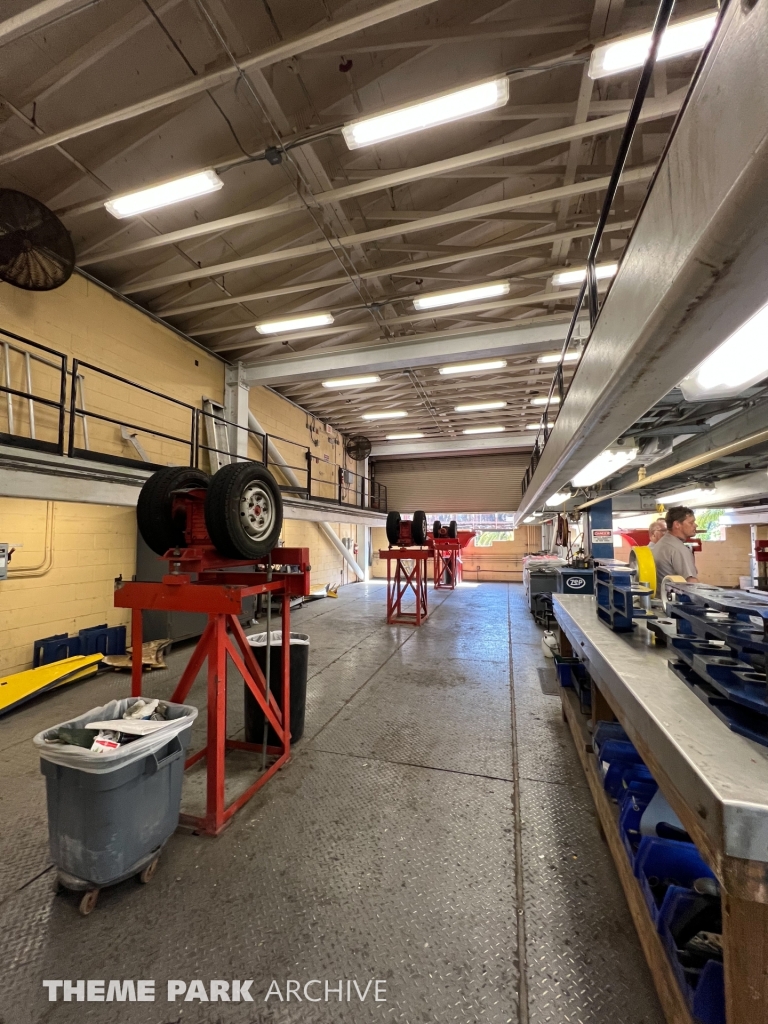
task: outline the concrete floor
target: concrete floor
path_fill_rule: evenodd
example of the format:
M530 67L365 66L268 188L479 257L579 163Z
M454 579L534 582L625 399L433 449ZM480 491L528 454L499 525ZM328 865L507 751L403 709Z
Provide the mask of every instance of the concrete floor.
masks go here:
M385 625L385 587L375 583L345 587L337 600L317 601L294 614L292 628L311 636L307 728L290 764L249 803L216 841L178 832L166 848L155 880L145 888L132 880L102 892L95 913L82 919L73 894L54 895L48 848L44 783L30 738L37 731L129 691L126 675L108 674L49 695L0 720L0 962L4 963L0 1024L272 1024L366 1024L371 1021L399 1024L662 1024L663 1019L609 854L599 837L589 793L566 728L536 628L517 585L481 584L430 595L431 617L421 629ZM42 979L156 979L155 1003L48 1002ZM212 981L252 979L253 1002L166 1001L168 979ZM191 649L173 651L167 671L146 676L145 693L168 697ZM329 1002L285 1001L287 980L322 982L307 992L322 998L328 981ZM231 685L230 720L234 735L242 722L241 686ZM353 985L378 979L383 1001L360 1001ZM187 779L184 804L196 804L200 786ZM204 722L204 688L198 682L189 701L201 707ZM274 980L283 997L264 1000Z

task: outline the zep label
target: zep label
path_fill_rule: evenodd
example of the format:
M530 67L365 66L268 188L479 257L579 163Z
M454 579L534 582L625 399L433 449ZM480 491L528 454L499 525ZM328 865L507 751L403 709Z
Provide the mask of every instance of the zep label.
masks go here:
M584 588L586 584L586 581L584 577L572 576L565 579L565 584L569 589L580 590Z

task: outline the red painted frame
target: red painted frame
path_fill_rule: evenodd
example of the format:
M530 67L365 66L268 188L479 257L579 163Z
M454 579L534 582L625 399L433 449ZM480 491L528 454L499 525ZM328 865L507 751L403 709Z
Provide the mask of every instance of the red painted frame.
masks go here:
M433 584L435 590L454 590L461 579L461 569L462 565L461 554L462 545L458 539L441 538L432 541L433 559Z
M427 560L432 556L427 548L398 548L379 551L379 557L387 561L387 623L392 624L406 624L418 626L428 617L427 578ZM416 598L416 612L402 612L402 601L409 591L413 592ZM415 563L412 570L407 570L402 562L411 560ZM395 561L395 571L392 575L392 561Z
M115 593L115 606L132 608L131 642L134 653L142 650L142 609L160 609L208 613L207 624L170 700L183 704L203 664L207 661L207 743L186 760L185 770L207 758L206 814L201 817L181 815L181 822L213 837L221 833L233 816L290 758L290 596L309 594L309 549L274 549L272 560L282 565L298 565L300 572L263 572L248 573L225 571L231 566L256 564L222 559L212 549L206 546L167 553L173 567L194 567L201 574L195 582L188 573L175 572L158 583L118 582ZM266 753L275 759L249 787L227 806L225 798L225 752L233 748L262 754L262 746L226 738L227 660L229 656L278 737L278 746L269 746ZM272 689L267 700L266 682L238 619L244 597L267 593L282 598L282 647L281 712ZM142 695L142 663L139 657L132 659L132 696Z

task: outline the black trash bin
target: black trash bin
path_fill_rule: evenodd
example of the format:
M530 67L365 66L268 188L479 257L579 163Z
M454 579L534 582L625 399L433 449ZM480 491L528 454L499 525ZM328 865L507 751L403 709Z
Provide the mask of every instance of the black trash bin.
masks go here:
M68 888L82 889L109 886L138 873L153 860L178 825L185 757L197 708L179 704L168 704L169 727L123 746L112 755L95 754L89 749L49 742L60 726L39 733L33 740L41 757L41 770L46 779L50 852L61 882ZM118 719L137 698L128 698L94 709L75 720L63 724L83 728L90 722Z
M290 728L292 745L300 740L304 733L308 668L309 638L308 634L290 632ZM249 688L245 685L245 734L246 742L262 744L265 715ZM278 706L282 708L282 630L271 631L270 682L270 692L274 694ZM266 632L250 636L248 640L262 672L266 673ZM270 725L268 732L268 745L279 745L278 737Z

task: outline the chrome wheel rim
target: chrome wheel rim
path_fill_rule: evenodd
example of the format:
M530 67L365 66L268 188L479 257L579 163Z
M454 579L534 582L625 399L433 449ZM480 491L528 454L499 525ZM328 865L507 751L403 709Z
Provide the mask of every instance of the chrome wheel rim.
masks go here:
M255 541L260 541L268 537L273 528L275 520L275 508L273 498L269 490L261 482L255 482L244 489L240 501L240 519L246 534Z

